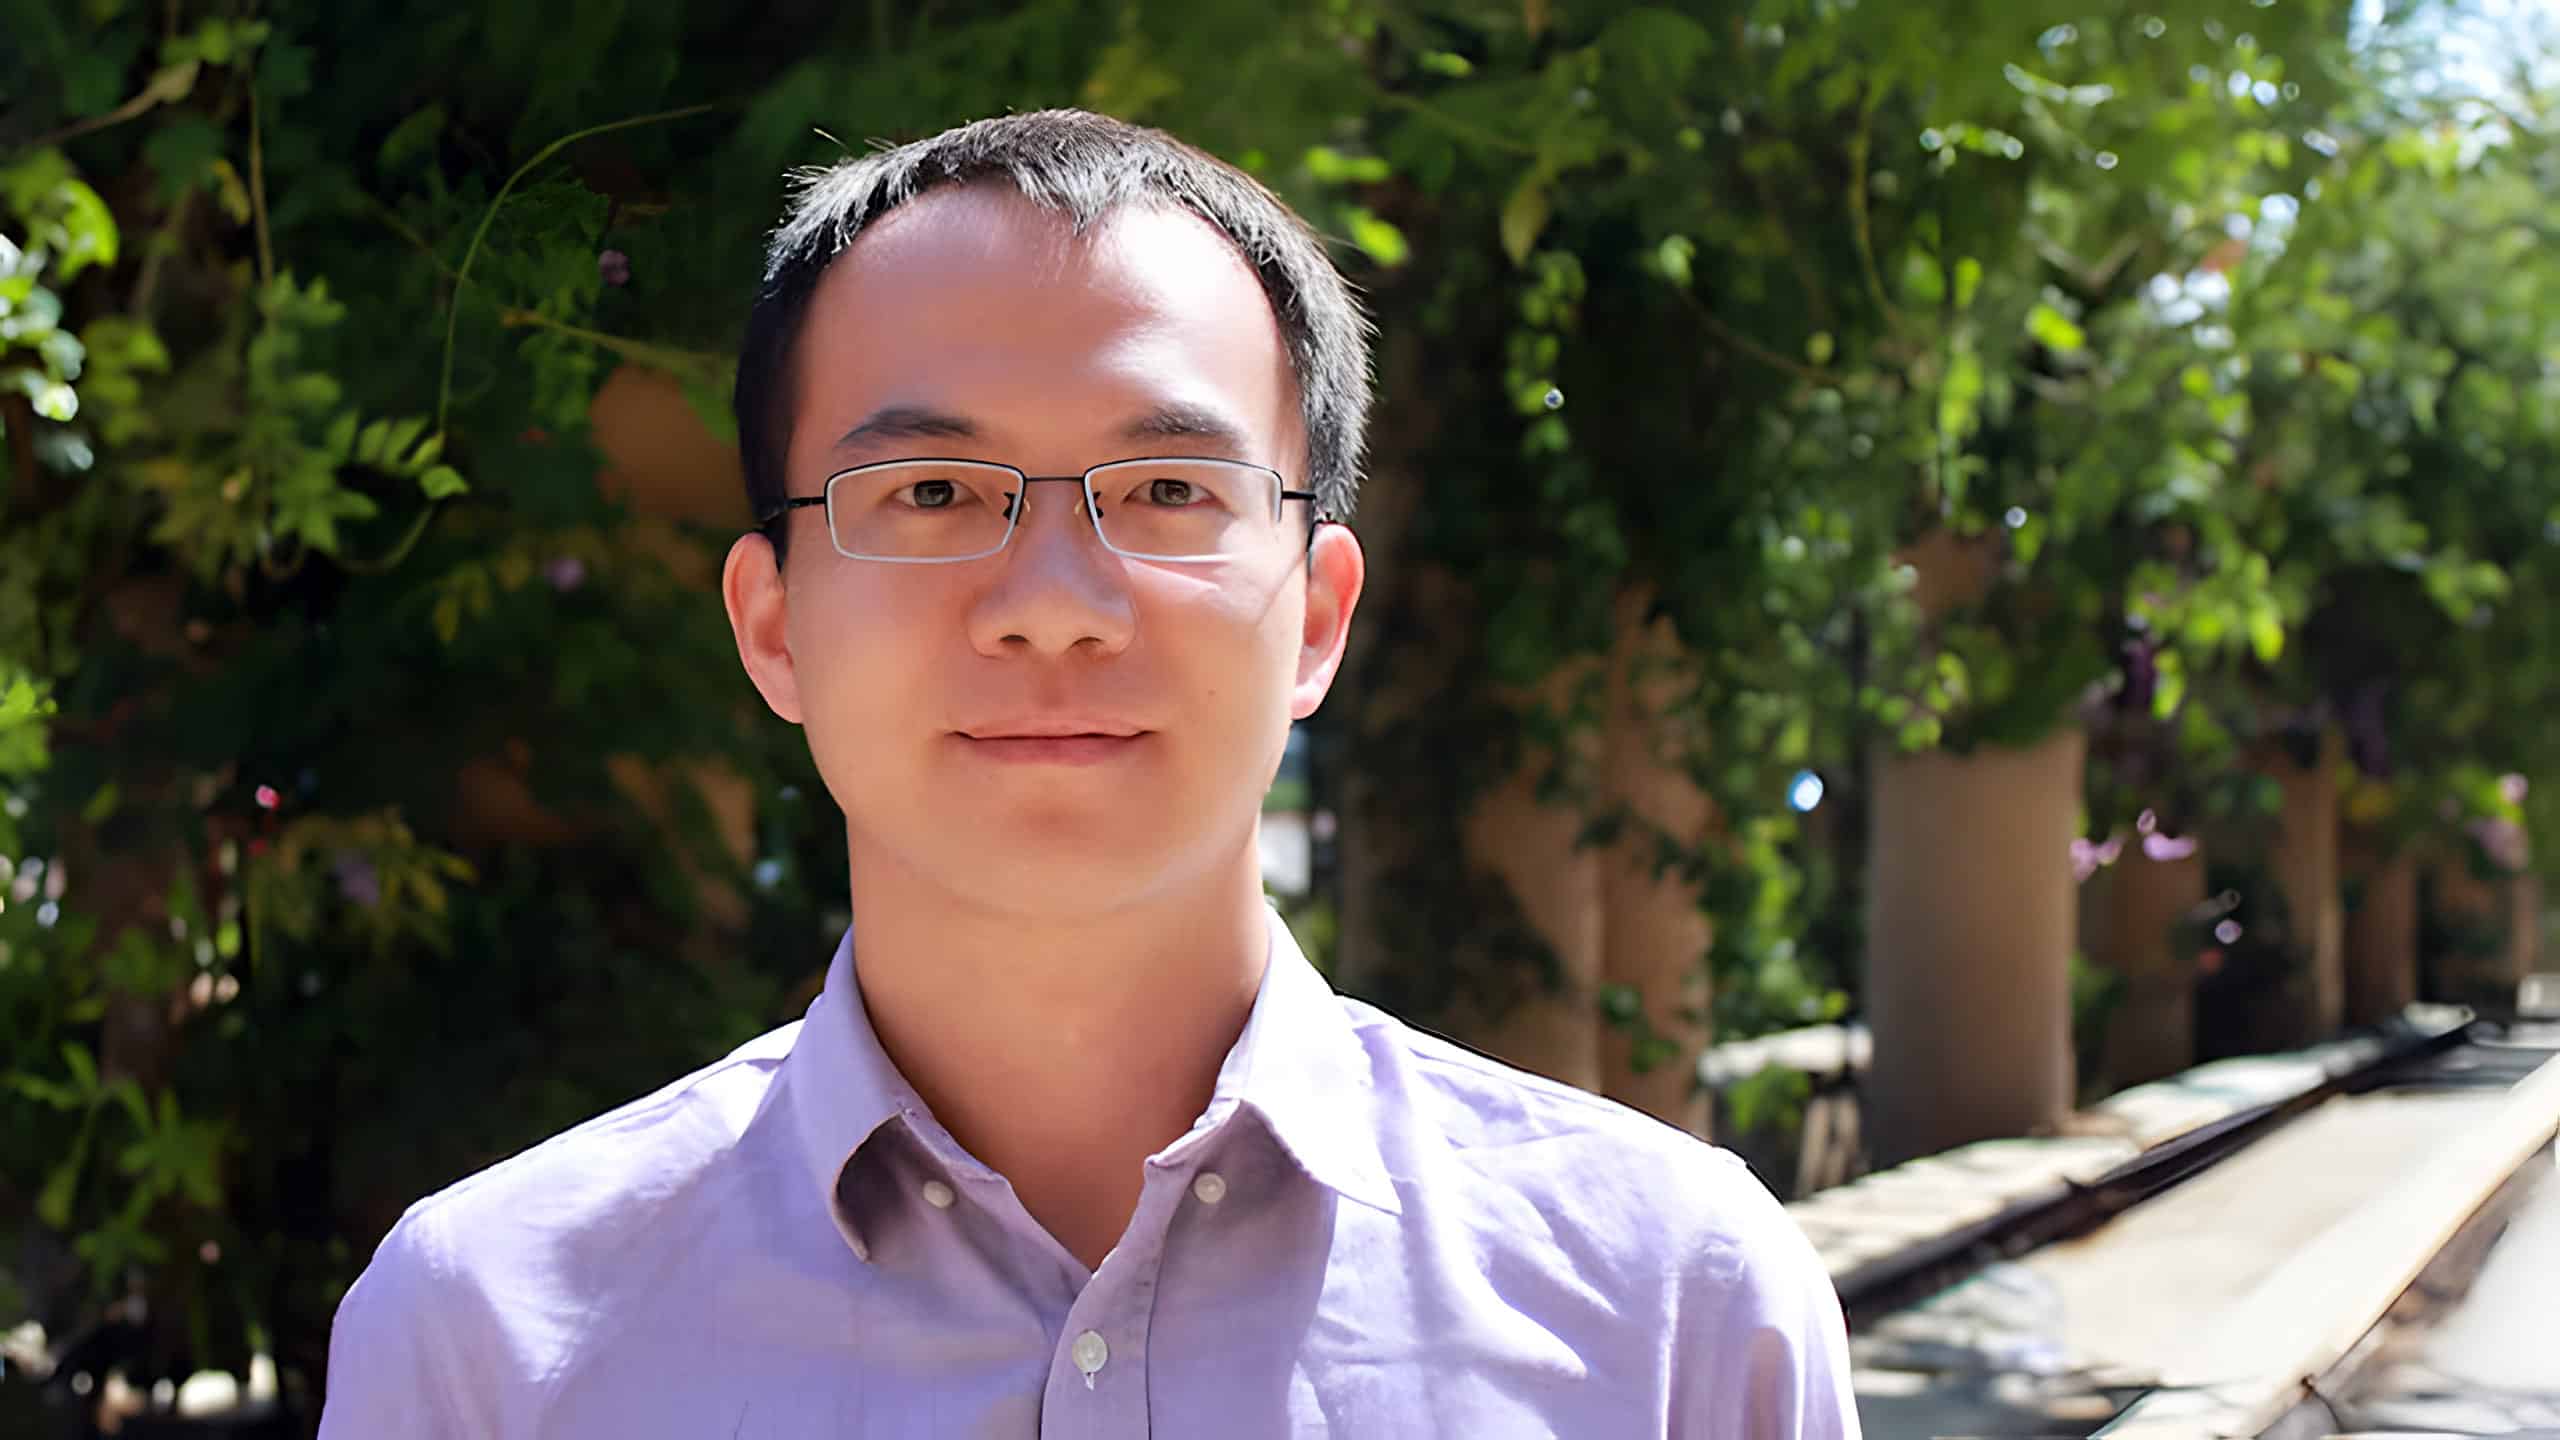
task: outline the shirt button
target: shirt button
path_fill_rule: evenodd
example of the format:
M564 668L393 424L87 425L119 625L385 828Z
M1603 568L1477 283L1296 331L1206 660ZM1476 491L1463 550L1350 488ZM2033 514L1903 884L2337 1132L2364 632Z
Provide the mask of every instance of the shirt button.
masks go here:
M1080 1334L1072 1344L1072 1357L1079 1370L1089 1379L1103 1369L1109 1358L1108 1344L1099 1333L1089 1330Z
M1216 1172L1203 1172L1195 1178L1191 1189L1200 1202L1207 1205L1215 1205L1221 1202L1227 1193L1227 1182Z
M950 1186L939 1180L928 1180L922 1187L923 1198L936 1209L948 1209L955 1203L956 1195Z

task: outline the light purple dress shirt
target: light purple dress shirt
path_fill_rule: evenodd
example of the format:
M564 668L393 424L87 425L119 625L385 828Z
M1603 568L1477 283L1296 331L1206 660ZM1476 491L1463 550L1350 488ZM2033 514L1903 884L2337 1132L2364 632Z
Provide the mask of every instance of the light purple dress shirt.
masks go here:
M1194 1127L1150 1159L1129 1229L1090 1272L1026 1213L1006 1179L975 1160L936 1122L875 1041L846 936L805 1019L750 1042L722 1061L418 1202L388 1235L336 1314L322 1440L854 1437L1658 1437L1848 1440L1857 1434L1840 1305L1798 1227L1738 1159L1628 1108L1500 1065L1333 993L1274 916L1270 961L1251 1015Z

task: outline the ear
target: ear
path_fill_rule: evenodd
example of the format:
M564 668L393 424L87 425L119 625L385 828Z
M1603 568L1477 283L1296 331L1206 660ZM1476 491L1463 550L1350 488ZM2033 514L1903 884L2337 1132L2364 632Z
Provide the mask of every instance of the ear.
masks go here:
M1365 584L1365 555L1354 533L1343 524L1326 524L1318 527L1306 564L1305 602L1301 642L1291 700L1291 718L1301 721L1314 713L1324 700L1341 664L1352 619Z
M781 718L795 725L804 722L794 660L787 643L787 593L772 544L765 535L753 532L732 543L722 574L723 596L741 662L767 704Z

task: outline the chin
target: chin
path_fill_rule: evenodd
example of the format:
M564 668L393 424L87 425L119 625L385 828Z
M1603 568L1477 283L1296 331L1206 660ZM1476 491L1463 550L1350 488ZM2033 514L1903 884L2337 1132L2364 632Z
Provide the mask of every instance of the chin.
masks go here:
M1054 920L1103 915L1142 905L1174 885L1187 869L1178 850L1160 853L1124 846L1100 847L1027 840L1005 851L1002 859L992 867L993 885L983 899L997 909Z
M1018 798L977 810L972 823L953 810L934 817L957 842L938 845L947 872L978 888L985 901L1000 908L1055 917L1109 913L1193 886L1243 855L1256 857L1251 827L1202 824L1202 818L1221 807L1164 794L1112 793L1097 803L1030 803Z

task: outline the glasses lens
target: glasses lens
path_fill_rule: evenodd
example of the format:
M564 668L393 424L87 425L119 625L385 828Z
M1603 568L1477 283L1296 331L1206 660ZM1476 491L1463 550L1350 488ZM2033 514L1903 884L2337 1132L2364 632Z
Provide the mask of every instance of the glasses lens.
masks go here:
M952 461L902 461L864 467L835 477L828 489L828 514L838 549L861 558L911 560L964 558L993 551L1003 544L1021 477L1004 467Z
M1096 520L1106 543L1121 553L1142 558L1205 559L1249 555L1272 543L1278 531L1279 480L1272 472L1248 465L1217 460L1135 460L1101 467L1089 479L1098 508Z

